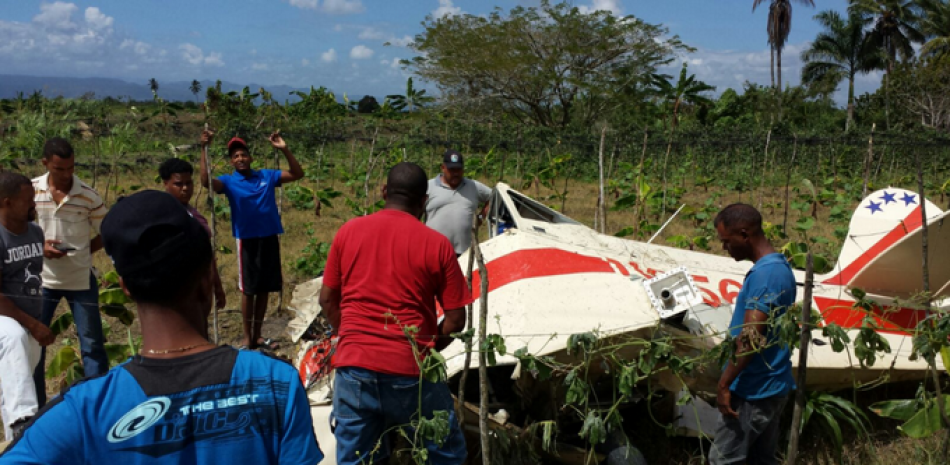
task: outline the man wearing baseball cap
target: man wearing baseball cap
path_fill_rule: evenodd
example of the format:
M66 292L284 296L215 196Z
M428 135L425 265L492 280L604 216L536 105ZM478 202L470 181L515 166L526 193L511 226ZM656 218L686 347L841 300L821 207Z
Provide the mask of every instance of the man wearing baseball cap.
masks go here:
M203 186L213 188L214 192L226 194L231 210L232 232L237 242L238 254L238 286L243 295L241 305L244 327L244 346L252 350L262 346L268 349L274 349L269 340L262 338L261 329L267 306L269 293L281 291L282 284L280 249L278 235L284 233L275 198L275 190L278 186L298 180L304 176L304 171L289 149L286 143L276 131L269 138L270 145L284 153L290 170L252 169L253 159L244 140L237 137L232 138L227 145L230 162L236 172L209 180L207 168L207 151L215 133L206 129L202 133L201 180Z
M212 344L202 334L203 323L210 309L212 252L207 232L170 194L152 190L136 193L117 203L105 218L101 228L105 248L119 274L121 288L136 303L142 330L142 346L139 354L100 377L81 381L53 400L27 426L22 436L0 457L0 463L48 464L80 462L98 463L215 464L245 463L316 464L323 458L315 437L306 393L293 366L262 354Z
M457 256L465 252L471 245L471 234L473 216L476 209L481 208L480 216L484 216L492 190L480 182L464 177L464 159L458 151L450 149L444 153L441 168L441 174L429 181L426 209L426 225L438 231L447 237L452 244Z

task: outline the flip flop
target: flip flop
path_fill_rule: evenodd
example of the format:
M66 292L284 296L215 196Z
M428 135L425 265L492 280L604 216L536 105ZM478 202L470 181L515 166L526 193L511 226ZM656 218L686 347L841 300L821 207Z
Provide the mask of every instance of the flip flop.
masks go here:
M257 344L259 348L261 347L271 351L277 350L279 348L279 344L271 338L259 338Z

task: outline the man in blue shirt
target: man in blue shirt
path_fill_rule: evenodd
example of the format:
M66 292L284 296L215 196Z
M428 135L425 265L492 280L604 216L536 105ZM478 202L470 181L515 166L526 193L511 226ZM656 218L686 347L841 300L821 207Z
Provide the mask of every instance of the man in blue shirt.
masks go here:
M779 433L779 420L790 391L796 388L791 370L791 353L787 344L779 340L771 323L795 303L797 289L794 275L784 256L775 250L763 233L761 215L754 207L743 204L732 204L723 209L713 221L723 248L737 261L750 260L755 264L747 274L740 292L735 302L735 309L730 327L730 335L735 338L736 354L734 361L727 362L718 385L717 402L721 415L709 461L714 465L736 463L759 464L777 464L776 451Z
M280 292L282 285L280 250L278 236L283 230L275 199L275 190L278 186L301 179L304 175L304 171L279 134L275 132L269 137L270 145L284 153L290 170L252 170L253 159L244 140L234 137L227 144L231 166L235 169L234 173L209 180L207 168L207 149L213 138L214 133L206 129L202 134L201 181L206 188L211 184L214 192L225 194L230 204L233 235L237 241L239 289L242 293L242 312L244 327L244 346L253 350L260 346L273 347L260 335L270 292Z
M314 434L307 395L293 366L259 353L211 344L202 333L204 319L210 309L212 252L206 231L170 194L157 191L142 191L119 201L105 218L101 230L105 248L119 274L121 288L136 303L142 331L141 353L101 376L80 381L50 403L27 425L23 435L0 456L0 464L223 464L242 463L296 465L314 465L323 458Z

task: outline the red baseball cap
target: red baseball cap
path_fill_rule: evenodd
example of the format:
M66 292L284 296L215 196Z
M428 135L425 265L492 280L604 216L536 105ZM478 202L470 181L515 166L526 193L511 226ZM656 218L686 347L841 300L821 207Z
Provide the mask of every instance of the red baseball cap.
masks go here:
M249 150L247 145L244 140L238 137L234 137L228 142L227 146L229 155L235 148L244 148L245 150Z

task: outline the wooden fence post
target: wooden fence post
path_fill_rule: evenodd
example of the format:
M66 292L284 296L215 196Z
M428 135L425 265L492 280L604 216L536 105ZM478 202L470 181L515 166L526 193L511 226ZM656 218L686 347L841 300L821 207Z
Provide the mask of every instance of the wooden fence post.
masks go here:
M486 353L481 349L486 339L488 293L489 286L487 268L478 242L474 241L471 248L478 266L480 280L479 319L479 378L480 392L479 415L479 427L480 431L482 460L483 465L490 465L490 448L488 418L488 398L489 394L488 385L487 360Z
M217 268L216 256L217 252L216 241L216 221L214 205L214 196L212 170L212 161L208 153L210 151L208 146L204 145L199 149L205 152L200 155L205 157L205 162L207 169L208 182L209 186L207 190L207 203L209 211L209 225L211 232L210 238L211 242L213 257L213 262ZM215 344L219 344L218 321L218 311L215 293L212 292L211 299L213 318L213 339ZM203 129L208 130L208 125L206 122ZM216 268L215 272L220 272Z
M465 392L468 376L470 369L472 345L472 339L470 336L465 342L465 360L460 378L456 409L459 423L461 428L464 428L464 416ZM469 252L468 263L466 271L466 276L468 287L471 288L473 279L473 271L475 259L474 245ZM466 331L472 329L473 325L473 303L469 303L466 307ZM477 221L478 209L475 209L472 219L472 243L476 245L478 240L477 229Z
M806 402L806 383L808 347L811 339L811 326L810 322L813 284L814 279L813 254L809 251L807 259L802 310L802 317L800 339L797 385L789 442L786 460L787 465L794 465L797 459L800 434L801 418Z

